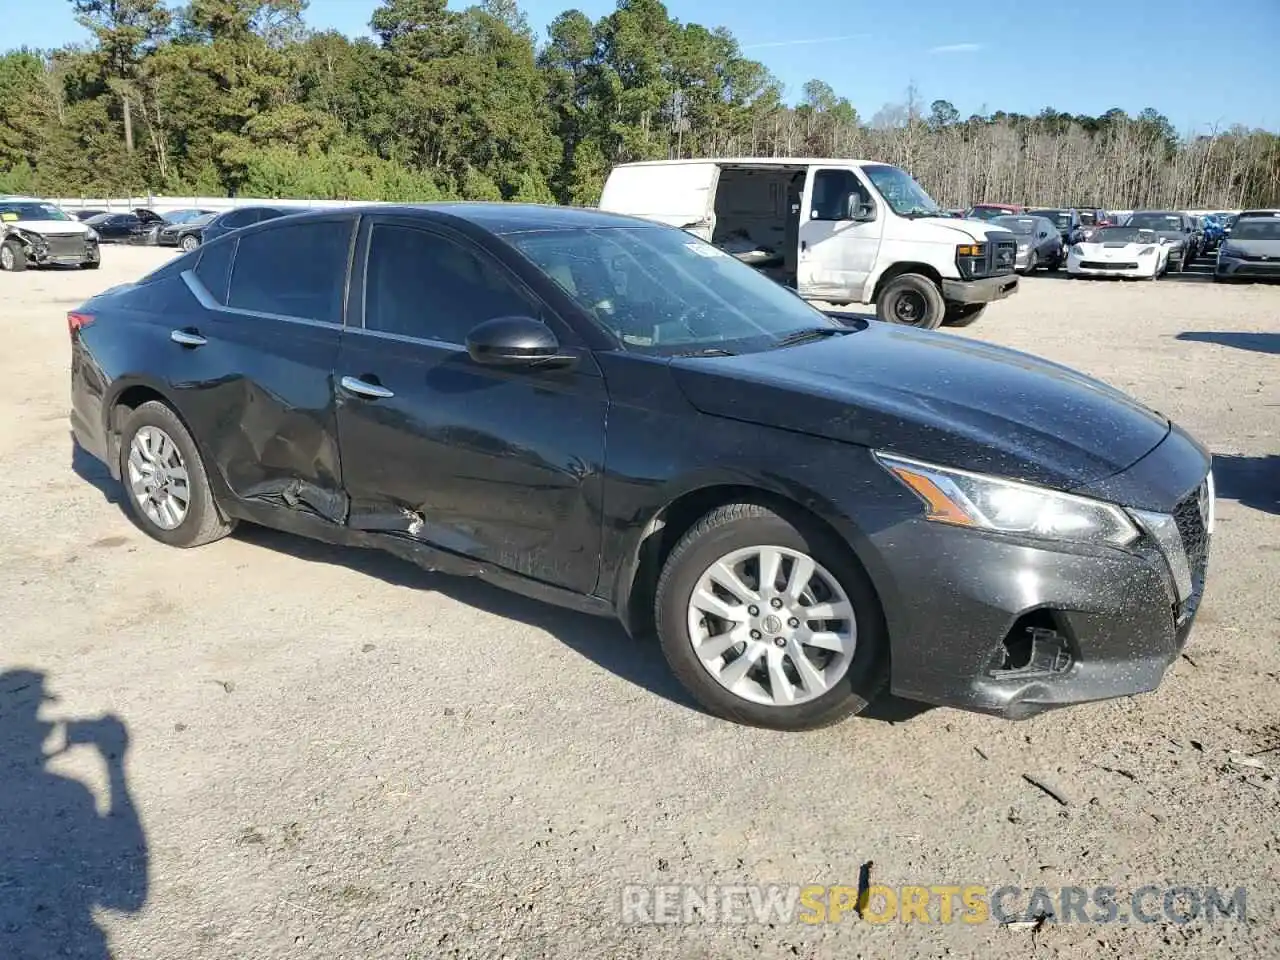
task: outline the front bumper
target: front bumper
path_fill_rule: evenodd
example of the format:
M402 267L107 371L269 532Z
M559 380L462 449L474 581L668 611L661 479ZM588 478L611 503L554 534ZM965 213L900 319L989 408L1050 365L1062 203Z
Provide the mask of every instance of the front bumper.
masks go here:
M28 256L31 262L38 265L78 265L88 262L97 262L100 256L98 243L82 235L75 235L67 237L54 236L31 241L27 248Z
M1123 262L1089 261L1075 255L1069 255L1067 262L1067 272L1072 275L1087 276L1105 276L1127 278L1148 278L1156 274L1159 262L1157 258L1139 258L1131 261Z
M950 303L974 304L991 302L1006 298L1016 292L1020 280L1016 274L1005 274L997 276L966 280L943 279L941 283L944 300Z
M1204 589L1209 537L1208 523L1195 530L1194 513L1207 465L1201 451L1178 440L1144 458L1196 460L1168 465L1163 477L1196 475L1195 484L1166 509L1176 515L1193 575L1187 596L1179 596L1170 564L1154 539L1145 535L1128 548L1059 546L946 527L920 518L897 524L870 537L886 574L897 584L911 584L904 596L927 597L927 603L885 603L891 645L891 692L905 698L1019 719L1069 705L1154 691L1187 642ZM881 592L892 599L896 589Z
M1258 260L1249 260L1219 256L1215 266L1215 277L1224 278L1280 279L1280 259Z

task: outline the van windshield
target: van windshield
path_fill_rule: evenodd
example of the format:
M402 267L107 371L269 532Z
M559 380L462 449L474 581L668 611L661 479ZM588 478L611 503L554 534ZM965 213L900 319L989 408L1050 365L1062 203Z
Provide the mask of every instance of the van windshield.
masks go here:
M896 214L906 217L947 216L945 212L909 174L897 167L883 164L866 164L861 169Z
M678 354L755 352L776 347L789 335L804 330L845 329L792 292L711 245L679 229L657 226L641 226L551 230L513 234L503 237L567 293L599 325L614 335L628 351L669 356Z

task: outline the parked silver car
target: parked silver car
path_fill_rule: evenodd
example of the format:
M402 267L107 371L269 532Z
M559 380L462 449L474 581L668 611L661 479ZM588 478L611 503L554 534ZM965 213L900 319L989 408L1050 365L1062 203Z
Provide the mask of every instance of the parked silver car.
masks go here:
M1028 274L1039 267L1044 267L1050 270L1057 270L1065 260L1065 252L1059 231L1054 223L1046 218L1032 215L1009 215L992 218L989 223L1004 228L1015 234L1018 243L1014 269L1019 273Z

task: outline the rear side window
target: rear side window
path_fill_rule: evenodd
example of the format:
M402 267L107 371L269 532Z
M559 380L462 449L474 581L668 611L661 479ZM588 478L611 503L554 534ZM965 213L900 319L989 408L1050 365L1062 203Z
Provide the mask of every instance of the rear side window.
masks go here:
M194 272L201 283L218 303L225 304L227 300L227 285L235 242L213 243L201 248L200 260Z
M240 237L232 271L227 304L231 308L332 323L342 323L342 306L353 221L349 219L311 221L271 227Z
M224 215L220 220L220 225L229 230L246 226L257 221L257 216L255 210L236 210Z

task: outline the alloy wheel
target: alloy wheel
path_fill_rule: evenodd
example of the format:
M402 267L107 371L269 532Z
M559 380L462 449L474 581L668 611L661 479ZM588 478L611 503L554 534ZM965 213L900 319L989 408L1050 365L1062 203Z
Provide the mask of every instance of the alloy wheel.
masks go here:
M689 635L696 656L704 668L724 688L747 701L772 706L792 706L810 701L831 690L847 674L856 648L857 629L853 606L845 590L831 573L805 553L780 546L755 546L729 552L707 568L699 579L690 597L687 613Z
M182 524L188 513L191 495L188 473L180 451L170 436L157 426L142 426L135 434L130 444L127 466L128 481L132 495L144 515L161 530L173 530Z
M6 271L11 271L14 266L14 256L11 248L6 245L0 247L0 268Z

